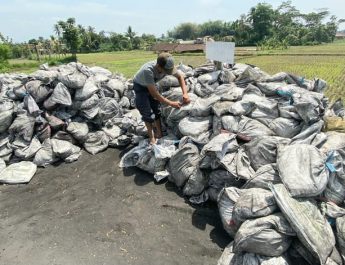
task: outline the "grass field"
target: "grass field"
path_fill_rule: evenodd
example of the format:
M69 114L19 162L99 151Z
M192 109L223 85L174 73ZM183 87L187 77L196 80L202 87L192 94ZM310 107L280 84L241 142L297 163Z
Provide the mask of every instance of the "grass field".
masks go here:
M285 50L257 51L255 47L242 47L236 48L235 57L236 62L254 64L270 74L274 74L280 72L287 72L296 74L311 79L317 77L325 80L329 83L329 88L326 93L328 97L334 100L340 97L345 99L345 40L328 44L313 46L306 46L290 47ZM144 63L151 60L155 60L157 55L150 51L126 51L124 52L94 53L88 54L78 54L78 60L82 63L91 66L95 65L104 67L113 72L118 72L124 74L127 78L131 78ZM176 63L182 63L188 65L197 66L206 62L205 55L201 53L190 53L186 54L175 54L174 56ZM11 72L20 72L29 73L35 71L42 62L27 60L11 60L12 69Z

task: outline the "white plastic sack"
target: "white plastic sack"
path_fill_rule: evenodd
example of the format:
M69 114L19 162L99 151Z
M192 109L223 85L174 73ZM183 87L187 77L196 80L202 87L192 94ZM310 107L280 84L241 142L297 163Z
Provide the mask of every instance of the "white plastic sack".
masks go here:
M105 132L101 131L95 131L97 132L92 132L88 134L85 141L83 145L86 151L87 151L91 154L94 155L107 149L109 141L109 137L107 136Z
M1 175L1 171L5 169L6 168L6 164L4 160L0 158L0 173Z
M293 238L296 234L288 222L281 213L277 213L264 217L245 221L238 230L234 239L234 252L237 253L246 252L255 253L266 256L281 256L289 247Z
M212 122L212 117L201 117L203 118L195 117L185 117L179 122L178 127L182 135L187 136L197 137L201 134L207 131L211 128Z
M326 264L327 259L331 254L335 245L335 240L332 228L324 216L322 216L314 201L306 199L296 199L292 198L286 188L281 184L274 185L271 185L271 189L278 205L280 209L290 224L297 234L297 236L304 246L310 251L319 259L321 264Z
M278 146L277 165L278 170L282 181L290 193L294 197L311 197L319 195L326 187L329 178L329 174L326 168L326 156L314 146L302 144L295 144L297 145L284 146Z
M52 151L53 149L54 156L59 158L65 161L66 162L72 162L77 160L81 154L81 149L78 147L67 141L55 139L51 139Z
M234 237L238 229L234 222L232 214L233 214L233 209L235 204L238 200L243 191L237 188L233 187L227 187L229 188L224 188L219 194L218 200L217 201L220 217L224 228L227 233L232 237Z
M84 142L86 138L89 131L88 125L86 123L78 122L70 122L65 130L69 133L78 141L82 143Z
M14 154L15 152L16 157L26 160L33 158L37 152L41 149L42 146L40 142L37 138L38 137L33 137L32 141L26 146L22 148L19 148L15 149Z
M13 119L14 105L12 101L0 101L0 133L5 133L12 123Z
M30 181L36 172L37 168L37 167L34 163L27 161L23 161L21 162L12 164L7 167L0 172L0 181L1 183L12 184L19 184L26 183L30 182Z
M42 147L35 155L35 157L33 161L37 166L45 167L53 163L59 159L54 155L54 153L52 147L51 141L50 137L43 142Z
M269 189L269 183L276 184L281 182L280 176L275 164L268 164L261 167L256 171L254 176L253 177L247 181L243 188L247 189L252 188L258 188Z
M249 189L243 189L241 194L239 198L235 204L233 211L233 219L238 227L243 222L249 219L255 219L255 218L267 216L275 212L278 208L272 193L271 191L258 188L253 188Z

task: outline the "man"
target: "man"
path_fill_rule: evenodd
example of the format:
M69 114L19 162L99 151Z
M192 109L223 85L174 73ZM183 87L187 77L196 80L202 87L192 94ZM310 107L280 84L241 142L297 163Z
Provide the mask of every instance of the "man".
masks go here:
M175 108L181 108L181 103L177 101L171 101L160 94L157 89L155 83L167 75L173 75L178 79L182 92L182 104L189 104L190 100L187 91L185 82L182 73L178 71L174 65L173 57L168 53L160 53L156 61L149 62L143 65L134 77L133 81L134 85L133 89L134 89L136 96L135 100L136 106L142 116L142 118L145 123L148 133L149 139L151 144L155 144L157 138L162 138L162 133L160 117L160 109L159 102L169 105Z

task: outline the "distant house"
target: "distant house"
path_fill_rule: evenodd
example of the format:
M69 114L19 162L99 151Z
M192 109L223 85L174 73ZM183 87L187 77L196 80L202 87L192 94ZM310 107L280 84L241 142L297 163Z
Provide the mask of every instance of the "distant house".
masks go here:
M192 52L205 52L205 50L206 42L210 41L214 41L212 37L210 36L205 36L201 38L197 38L196 40L187 40L185 41L181 39L176 40L176 43L159 43L155 44L152 48L153 51L158 52L171 52L175 53Z
M205 50L205 44L197 44L189 43L191 44L177 43L158 43L154 45L153 45L152 49L153 51L158 53L163 52L179 53L188 52L204 52Z
M157 43L152 46L152 51L157 52L174 52L175 48L180 44L176 43Z
M335 36L336 39L345 39L345 32L337 32Z

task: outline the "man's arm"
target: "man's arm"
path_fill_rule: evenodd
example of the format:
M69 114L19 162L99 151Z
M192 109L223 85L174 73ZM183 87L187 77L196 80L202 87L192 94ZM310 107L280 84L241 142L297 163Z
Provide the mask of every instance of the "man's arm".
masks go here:
M177 74L176 76L179 82L179 84L182 90L183 96L183 104L188 104L190 103L190 99L188 95L186 86L184 78L182 74L178 73Z
M156 85L148 85L147 87L149 92L153 98L154 98L160 102L171 106L175 108L180 108L180 103L176 101L170 101L170 100L166 98L161 95L160 94L157 90L155 86Z

